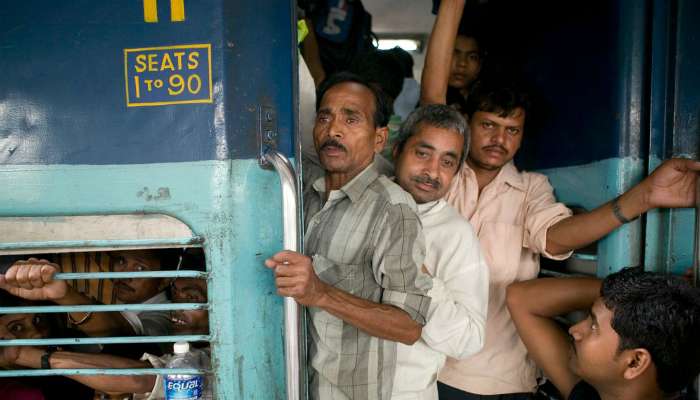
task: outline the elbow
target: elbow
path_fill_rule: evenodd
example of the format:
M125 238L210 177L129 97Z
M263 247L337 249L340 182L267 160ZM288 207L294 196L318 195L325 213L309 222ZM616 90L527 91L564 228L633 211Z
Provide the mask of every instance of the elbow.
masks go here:
M513 312L514 308L518 308L517 307L519 303L520 305L523 294L523 284L519 282L516 282L509 285L506 289L506 304L510 312Z
M413 326L409 329L405 331L397 341L401 343L409 346L414 344L420 339L422 332L422 326L414 322Z
M135 376L133 382L133 390L128 392L142 394L152 391L156 382L156 376L152 375L143 375L141 376Z

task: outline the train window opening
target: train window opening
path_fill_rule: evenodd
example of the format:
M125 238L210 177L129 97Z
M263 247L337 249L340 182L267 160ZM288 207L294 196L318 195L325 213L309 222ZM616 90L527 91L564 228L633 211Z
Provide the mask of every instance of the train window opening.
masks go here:
M187 368L180 368L181 372L202 373L211 391L212 377L208 307L209 302L205 253L201 247L184 248L147 248L84 252L74 252L64 248L53 254L24 253L0 256L0 272L3 276L0 292L0 366L0 388L10 387L39 390L47 400L59 393L67 392L77 399L105 398L109 395L124 394L121 398L148 398L147 393L162 389L164 369L171 358L174 342L188 342L194 364Z

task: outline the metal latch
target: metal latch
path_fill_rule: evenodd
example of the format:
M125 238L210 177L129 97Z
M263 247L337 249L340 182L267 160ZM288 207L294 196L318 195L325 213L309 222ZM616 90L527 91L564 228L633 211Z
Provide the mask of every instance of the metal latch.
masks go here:
M260 105L258 108L258 141L259 149L258 160L261 167L267 169L271 169L272 167L264 156L267 151L277 149L278 145L278 139L277 116L275 109L270 106Z

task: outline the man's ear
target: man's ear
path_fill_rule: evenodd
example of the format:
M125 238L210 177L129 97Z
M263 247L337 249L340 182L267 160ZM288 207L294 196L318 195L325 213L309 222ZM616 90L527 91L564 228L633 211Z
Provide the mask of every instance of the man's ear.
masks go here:
M397 160L399 156L399 141L395 142L392 148L392 158L395 160Z
M388 138L388 127L377 127L375 130L375 148L374 146L375 153L379 153L383 150Z
M653 365L651 354L645 348L629 349L625 351L623 356L625 359L626 367L623 375L625 379L630 380L636 379L650 369Z

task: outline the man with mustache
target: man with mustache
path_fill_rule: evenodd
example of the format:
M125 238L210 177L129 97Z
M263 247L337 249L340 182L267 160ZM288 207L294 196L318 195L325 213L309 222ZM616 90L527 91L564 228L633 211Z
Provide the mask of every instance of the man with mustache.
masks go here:
M273 269L279 295L292 297L308 309L310 395L311 399L390 399L393 384L397 342L411 344L419 340L430 302L427 293L431 286L430 276L421 272L425 251L422 230L413 199L395 183L378 173L373 161L376 153L382 150L387 136L387 124L390 108L382 92L359 77L343 72L326 80L319 88L317 99L317 116L314 128L314 143L323 171L305 170L304 192L305 222L304 254L288 251L279 252L265 261L266 267Z
M0 278L0 287L16 296L31 300L49 300L61 305L72 305L91 304L92 300L71 286L64 280L53 280L51 272L61 268L45 260L31 259L15 262ZM159 336L169 334L172 328L168 312L160 311L130 312L117 313L90 313L76 312L68 314L69 320L74 326L90 336L103 336L142 335ZM114 280L114 291L117 301L122 303L137 304L169 303L164 290L167 286L168 281L158 278L128 278ZM110 256L113 261L115 272L136 272L160 270L163 261L172 263L172 251L141 250L111 252Z
M70 351L54 351L47 353L45 349L28 346L0 347L0 365L28 368L78 369L83 368L164 368L168 356L160 357L147 353L139 360L104 354L95 354ZM71 375L67 377L95 390L110 394L133 393L133 399L162 399L164 395L162 379L160 375L144 375L131 376L95 375ZM209 334L208 314L206 310L180 310L169 313L168 319L172 320L174 325L173 332L179 335L204 335ZM176 303L206 303L208 299L206 280L194 278L177 278L170 287L172 301ZM182 268L188 270L205 271L203 256L185 255ZM16 333L0 324L0 339L8 339L19 338ZM205 367L209 365L209 346L194 352L201 357L201 362ZM52 276L59 270L53 265L47 265L44 269L48 276ZM211 399L211 385L205 385L205 399Z
M425 271L433 277L433 287L429 293L432 299L428 319L422 331L420 340L412 345L398 344L398 362L392 400L437 400L437 375L447 356L457 359L462 359L479 351L484 342L489 283L488 268L480 250L476 235L469 222L443 199L465 156L468 146L465 120L454 108L444 105L427 105L419 108L411 113L401 127L398 141L394 149L396 164L396 182L414 198L423 227L426 245Z
M669 159L643 181L617 198L589 212L573 216L570 210L554 198L553 190L545 175L517 170L512 160L520 147L529 110L529 101L526 94L505 85L481 81L467 99L467 114L471 135L471 146L466 160L446 196L446 200L471 222L478 234L490 271L489 307L484 348L477 354L462 360L448 359L439 377L440 399L480 399L487 398L530 399L536 387L537 370L518 334L505 305L505 289L511 283L538 277L540 255L559 261L569 257L572 251L592 243L652 208L661 207L689 207L695 204L695 184L700 168L700 162L684 159Z

